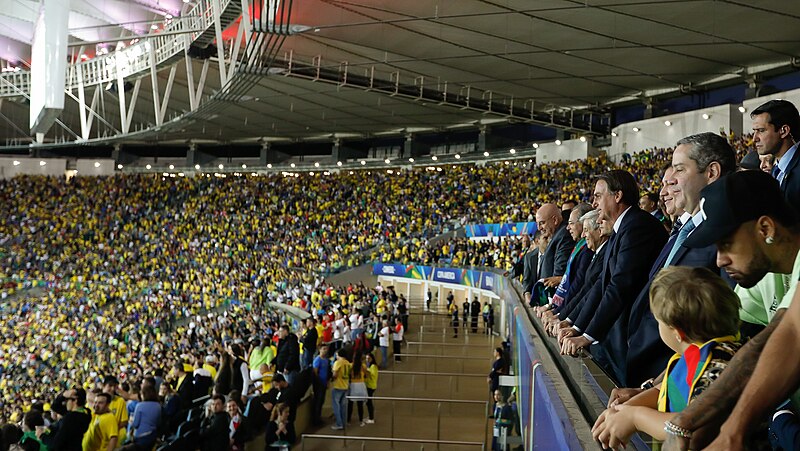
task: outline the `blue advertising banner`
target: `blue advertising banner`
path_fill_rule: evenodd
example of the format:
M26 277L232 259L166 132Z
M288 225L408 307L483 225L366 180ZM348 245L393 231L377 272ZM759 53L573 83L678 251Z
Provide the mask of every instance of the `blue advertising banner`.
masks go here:
M465 270L449 268L435 268L433 271L433 275L432 279L433 281L457 284L462 284L464 277L464 272Z
M532 234L536 232L538 225L534 222L520 222L516 223L490 224L477 224L469 225L465 227L467 237L484 237L493 236L497 237L504 236L517 236L525 234Z

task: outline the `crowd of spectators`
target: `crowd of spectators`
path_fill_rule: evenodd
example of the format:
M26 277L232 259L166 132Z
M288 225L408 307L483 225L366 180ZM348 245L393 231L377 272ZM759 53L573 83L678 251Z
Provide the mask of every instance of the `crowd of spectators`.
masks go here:
M198 176L126 175L64 179L26 176L0 181L0 333L1 422L18 423L35 411L48 426L75 409L62 407L65 399L82 408L130 402L153 401L188 409L192 397L213 391L205 426L213 428L215 419L240 422L254 397L275 414L258 423L287 439L293 410L285 412L280 397L266 401L266 374L276 373L272 388L279 391L295 387L287 405L296 404L300 389L316 386L308 371L319 370L315 355L360 362L366 342L384 349L385 328L395 336L407 327L407 305L389 289L329 285L316 273L371 261L498 267L524 279L531 266L524 260L535 248L539 255L530 301L547 300L540 312L547 328L560 338L565 355L590 350L621 385L641 382L642 369L666 364L665 344L659 348L664 359L630 372L628 348L620 354L615 339L626 340L633 331L612 324L597 325L598 308L615 319L635 305L642 308L641 328L652 331L654 320L647 304L651 265L659 259L680 262L671 250L682 245L666 235L671 223L699 222L699 184L686 186L675 161L677 150L659 148L625 156L616 164L601 156L537 166L522 161L391 172L361 171L296 176ZM652 193L660 193L661 207L640 217L643 227L631 235L645 236L649 248L625 263L629 267L625 301L609 307L621 294L607 293L621 275L611 269L618 258L591 259L584 256L618 250L618 219ZM537 237L476 242L464 238L431 239L461 223L537 222L540 230ZM702 138L730 153L732 162L765 139L757 135L726 138L711 133ZM723 177L734 168L715 153L705 166L719 169L706 175L706 184ZM313 318L304 324L270 302L294 307ZM127 429L121 418L121 408L113 407L120 429ZM703 147L707 141L689 141L681 145ZM386 366L386 350L381 349L380 367ZM591 217L587 201L601 214ZM688 156L702 170L697 154ZM339 377L332 365L327 376Z

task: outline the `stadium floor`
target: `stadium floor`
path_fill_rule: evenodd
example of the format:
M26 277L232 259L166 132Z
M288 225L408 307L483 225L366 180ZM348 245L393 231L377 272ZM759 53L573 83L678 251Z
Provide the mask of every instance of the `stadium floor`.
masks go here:
M482 334L464 334L460 327L458 338L454 338L448 315L423 311L421 300L412 300L409 327L403 351L403 363L391 362L387 371L381 372L375 397L442 399L480 401L480 403L456 403L421 401L375 400L375 424L360 426L356 411L346 431L334 431L329 428L333 421L329 394L322 414L330 423L320 428L307 430L306 434L343 437L339 438L304 438L302 443L294 448L310 451L363 449L368 450L412 450L437 449L436 444L420 442L410 443L343 439L347 436L475 442L491 441L491 420L487 419L488 386L486 379L492 361L492 350L499 339ZM439 444L439 450L458 450L481 449L477 446ZM425 375L403 373L430 373ZM255 443L253 449L261 449Z

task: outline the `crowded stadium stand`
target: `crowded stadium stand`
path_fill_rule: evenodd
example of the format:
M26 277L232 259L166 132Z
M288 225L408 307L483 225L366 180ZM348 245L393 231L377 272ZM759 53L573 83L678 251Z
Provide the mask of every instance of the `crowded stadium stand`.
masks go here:
M487 1L415 2L311 0L11 0L0 12L0 450L132 451L360 450L800 449L800 366L788 357L800 351L800 302L792 304L800 274L800 203L798 6L791 2L529 2Z

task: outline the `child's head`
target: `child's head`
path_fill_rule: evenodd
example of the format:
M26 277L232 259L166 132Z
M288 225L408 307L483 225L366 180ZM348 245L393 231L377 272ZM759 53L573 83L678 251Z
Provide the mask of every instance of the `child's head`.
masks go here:
M740 302L733 290L716 274L706 268L696 268L673 266L661 270L653 281L650 290L650 304L652 313L659 323L659 330L662 340L676 352L682 352L681 342L690 343L704 343L714 338L737 334L740 326L739 314Z

